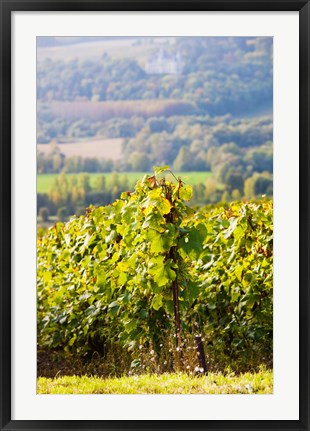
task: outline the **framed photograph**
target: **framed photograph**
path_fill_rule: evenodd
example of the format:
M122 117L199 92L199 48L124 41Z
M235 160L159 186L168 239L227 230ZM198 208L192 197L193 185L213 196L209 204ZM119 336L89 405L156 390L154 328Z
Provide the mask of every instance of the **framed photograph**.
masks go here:
M210 1L189 3L159 3L104 1L0 1L1 29L1 340L0 421L2 430L29 429L149 429L257 429L309 429L309 270L308 220L309 216L309 1Z

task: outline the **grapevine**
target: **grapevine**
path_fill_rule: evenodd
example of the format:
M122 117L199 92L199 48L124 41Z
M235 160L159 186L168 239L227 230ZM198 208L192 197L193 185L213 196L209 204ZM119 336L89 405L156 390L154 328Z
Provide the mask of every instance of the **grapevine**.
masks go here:
M174 368L179 369L181 362L182 333L194 337L193 329L206 335L213 352L236 358L255 353L256 347L270 356L272 348L272 205L270 201L232 204L230 208L216 209L210 212L195 211L186 205L192 194L191 187L178 178L169 182L165 176L168 166L153 169L154 175L145 175L132 192L123 192L118 200L109 206L88 208L84 216L74 217L67 223L57 223L38 242L37 288L38 298L38 344L47 349L62 349L69 354L83 355L94 350L105 352L108 343L117 343L134 357L140 346L149 345L159 353L167 335L174 333L177 353L174 359Z

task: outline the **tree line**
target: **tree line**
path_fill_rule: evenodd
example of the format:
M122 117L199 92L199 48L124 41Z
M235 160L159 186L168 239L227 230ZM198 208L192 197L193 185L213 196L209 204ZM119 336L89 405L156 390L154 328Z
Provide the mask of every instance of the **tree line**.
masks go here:
M85 213L85 208L91 205L95 205L99 206L109 204L119 197L122 192L129 189L129 184L126 175L120 175L116 173L111 174L109 181L107 181L105 176L101 175L97 177L93 184L91 185L90 176L85 173L74 175L68 177L62 172L54 181L48 193L37 193L37 212L42 222L48 222L50 216L56 216L58 220L66 220L69 216L76 215L80 215Z

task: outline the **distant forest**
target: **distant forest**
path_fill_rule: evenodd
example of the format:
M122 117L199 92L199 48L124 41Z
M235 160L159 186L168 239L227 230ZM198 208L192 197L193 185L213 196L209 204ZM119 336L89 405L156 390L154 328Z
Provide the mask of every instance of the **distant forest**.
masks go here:
M175 44L166 46L165 51L177 52L185 62L182 74L176 75L153 75L147 74L140 63L133 58L111 58L104 52L100 60L73 61L52 61L48 59L38 64L37 77L37 98L41 101L59 100L66 101L91 100L96 101L121 100L176 99L187 100L195 103L198 112L213 115L244 113L261 105L267 106L272 104L272 38L253 38L199 37L193 38L181 37L176 39ZM155 53L158 48L153 48Z

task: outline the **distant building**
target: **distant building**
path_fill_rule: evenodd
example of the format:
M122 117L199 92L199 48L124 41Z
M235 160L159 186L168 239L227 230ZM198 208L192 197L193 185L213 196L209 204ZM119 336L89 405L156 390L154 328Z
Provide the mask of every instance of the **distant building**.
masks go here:
M146 73L151 74L182 74L185 64L181 57L178 53L176 54L170 53L165 50L161 48L153 55L148 58L145 65L145 69Z

